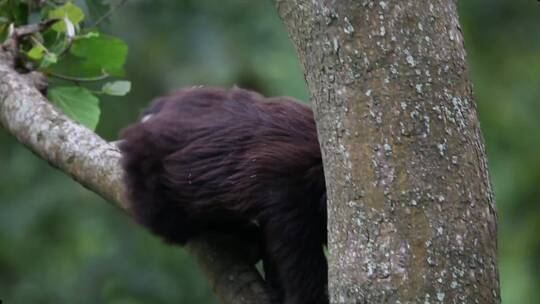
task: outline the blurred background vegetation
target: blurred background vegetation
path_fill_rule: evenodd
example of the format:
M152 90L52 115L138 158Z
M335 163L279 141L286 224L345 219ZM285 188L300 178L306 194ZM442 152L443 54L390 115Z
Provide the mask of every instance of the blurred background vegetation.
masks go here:
M205 279L181 248L168 246L139 227L121 212L34 156L4 131L0 129L0 299L7 303L216 303ZM513 304L540 303L540 176L540 3L532 0L476 0L460 2L460 14L469 57L470 72L474 83L500 217L499 252L503 302ZM139 112L153 97L184 86L200 84L249 87L268 95L291 95L307 101L308 93L291 43L269 0L194 0L168 1L132 0L118 10L103 29L124 38L131 49L126 73L133 84L133 90L126 98L104 99L102 120L97 132L109 140L116 139L119 129L137 118Z

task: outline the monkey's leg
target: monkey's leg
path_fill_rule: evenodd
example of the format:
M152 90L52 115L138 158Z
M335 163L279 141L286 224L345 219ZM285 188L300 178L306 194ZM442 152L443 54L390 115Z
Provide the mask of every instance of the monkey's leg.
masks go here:
M275 267L271 268L272 282L285 292L285 299L284 304L328 304L327 291L327 264L324 254L322 244L323 240L320 232L320 228L312 218L305 218L305 214L298 212L296 216L283 216L279 220L269 221L264 228L267 252L271 261L270 265Z

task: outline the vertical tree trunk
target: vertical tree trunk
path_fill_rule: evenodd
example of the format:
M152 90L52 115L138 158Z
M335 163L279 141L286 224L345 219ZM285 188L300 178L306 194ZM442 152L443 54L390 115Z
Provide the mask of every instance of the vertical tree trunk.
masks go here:
M426 1L310 0L274 0L299 54L314 105L323 155L328 188L329 234L329 291L332 303L500 303L497 261L496 213L486 164L485 151L466 67L465 54L455 1L440 0Z

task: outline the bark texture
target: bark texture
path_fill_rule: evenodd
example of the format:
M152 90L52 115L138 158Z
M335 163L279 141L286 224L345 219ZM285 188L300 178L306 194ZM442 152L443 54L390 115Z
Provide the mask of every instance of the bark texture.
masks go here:
M0 51L0 124L23 144L38 155L73 178L87 188L130 213L125 199L122 179L122 170L119 163L121 155L116 146L108 143L91 131L68 118L46 100L44 96L29 83L28 78L21 76L10 67L11 57ZM268 303L261 278L249 260L250 248L245 244L238 244L232 239L226 241L219 239L207 238L191 241L187 246L187 250L195 259L207 275L211 285L222 303L237 304Z
M497 263L496 211L488 174L484 146L466 67L465 52L455 1L439 0L402 1L336 0L273 0L296 47L313 100L327 179L329 222L329 291L332 303L500 303Z

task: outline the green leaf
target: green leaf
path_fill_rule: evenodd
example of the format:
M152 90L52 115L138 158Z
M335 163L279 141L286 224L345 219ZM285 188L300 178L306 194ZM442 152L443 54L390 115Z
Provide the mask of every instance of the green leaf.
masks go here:
M0 15L2 18L2 23L13 23L17 26L25 24L28 24L28 5L20 1L6 0L0 0Z
M44 52L47 50L40 44L36 45L34 45L31 50L27 52L27 56L31 59L36 60L43 58Z
M54 87L48 90L48 99L64 111L65 114L92 130L94 131L99 121L100 114L99 99L86 89L82 87L74 86L66 86L62 87Z
M69 53L63 55L59 61L55 64L42 70L43 72L48 73L52 73L85 78L97 77L103 74L102 68L97 65L89 63L88 62Z
M127 57L128 49L127 45L121 40L117 38L101 34L97 37L93 36L87 38L75 39L70 50L71 54L84 59L89 64L98 66L110 75L117 76L123 76L124 72L123 67Z
M11 20L15 23L16 26L24 25L28 24L28 14L29 10L27 4L20 1L8 1L9 5L11 5L10 11L7 12L12 16L10 16Z
M49 19L62 19L65 17L75 26L79 24L84 18L84 13L81 8L69 2L64 5L55 9L50 11L48 15ZM58 32L65 32L67 29L66 22L62 20L53 25L51 28Z
M65 37L60 37L55 40L54 40L52 44L50 43L48 48L49 52L51 52L59 55L64 53L67 47L68 49L69 45L69 40L65 39L62 39Z
M40 68L44 68L49 66L57 62L58 60L58 58L56 54L52 53L48 52L50 53L45 53L40 65Z
M8 28L10 26L7 24L0 24L0 44L4 42L6 40L8 32Z
M104 84L102 88L102 92L105 94L113 96L125 96L131 89L131 82L129 81L115 81L113 82L109 82Z

